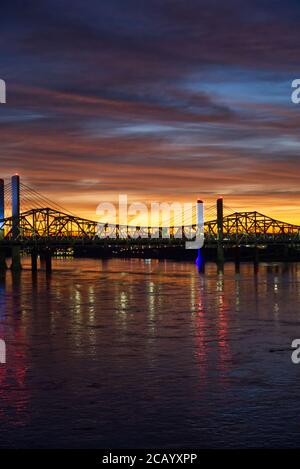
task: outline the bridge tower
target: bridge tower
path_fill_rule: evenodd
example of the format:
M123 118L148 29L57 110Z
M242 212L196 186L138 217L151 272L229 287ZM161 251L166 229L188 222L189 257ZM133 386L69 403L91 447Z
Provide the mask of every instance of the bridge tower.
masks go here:
M4 184L4 180L0 178L0 220L3 220L5 217L5 205ZM2 246L0 249L0 271L6 270L7 266L6 265L5 254L5 250ZM1 241L4 237L4 231L3 222L0 221L0 239Z
M223 269L224 261L223 240L223 197L219 197L217 200L217 258L218 270L222 271Z
M12 232L14 244L12 248L12 267L11 265L12 270L17 271L21 270L21 263L20 246L18 243L18 238L20 231L20 178L17 174L12 177L12 215L13 219L12 224Z
M201 234L200 232L203 228L203 234L204 232L204 208L203 201L199 199L198 198L196 208L197 206L197 225L199 232L198 236L202 235ZM204 273L205 271L205 260L203 256L201 254L201 248L198 248L197 253L198 253L196 261L196 264L198 268L199 272Z
M5 217L5 207L4 190L4 180L2 179L0 179L0 220L3 220ZM0 238L1 240L4 236L3 223L1 223L0 228Z

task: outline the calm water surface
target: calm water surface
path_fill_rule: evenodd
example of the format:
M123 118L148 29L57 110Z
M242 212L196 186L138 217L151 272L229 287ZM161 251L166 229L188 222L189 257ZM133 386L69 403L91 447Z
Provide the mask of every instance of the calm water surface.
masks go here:
M0 365L0 447L7 447L201 447L245 447L262 446L289 447L300 446L300 367L291 363L291 340L300 337L300 264L262 264L255 276L252 264L241 265L240 274L235 274L234 265L227 264L223 275L217 274L214 264L208 265L205 275L198 273L194 263L135 260L70 260L54 260L54 270L51 276L41 271L33 278L26 260L21 275L13 277L9 271L0 282L0 337L7 342L7 365Z

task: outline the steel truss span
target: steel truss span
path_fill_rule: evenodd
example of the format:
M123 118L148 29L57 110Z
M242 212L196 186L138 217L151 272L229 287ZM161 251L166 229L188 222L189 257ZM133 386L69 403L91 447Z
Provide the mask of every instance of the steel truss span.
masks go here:
M196 236L197 225L162 227L139 227L116 225L101 223L85 219L50 208L38 208L22 212L17 221L13 216L0 220L1 243L18 243L28 245L45 243L49 244L82 243L91 243L95 244L108 242L113 243L128 242L160 242L164 245L167 241L179 244ZM295 243L300 243L300 226L278 221L255 211L250 212L235 212L223 217L221 240L217 219L205 222L204 227L206 243L211 244L222 241L223 244L246 245L252 244ZM18 233L15 237L13 227L18 224Z

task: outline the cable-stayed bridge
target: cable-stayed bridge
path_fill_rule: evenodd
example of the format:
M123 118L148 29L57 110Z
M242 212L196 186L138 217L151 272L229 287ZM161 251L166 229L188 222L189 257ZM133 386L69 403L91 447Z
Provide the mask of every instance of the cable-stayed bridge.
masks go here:
M102 220L98 222L81 218L66 210L59 205L21 182L19 176L12 176L12 182L4 186L4 181L0 179L0 250L11 247L13 262L18 268L19 262L19 251L25 250L35 256L39 254L50 257L57 249L78 246L97 246L103 249L118 246L137 249L141 249L147 245L157 249L176 248L184 248L185 242L196 237L198 227L197 220L197 203L188 213L180 214L167 219L167 226L162 219L158 226L139 226L108 223ZM246 212L238 212L223 204L223 199L219 198L216 205L209 206L204 208L204 225L205 247L216 248L218 252L218 258L222 259L224 249L231 247L280 245L285 246L300 246L300 226L277 220L255 211Z

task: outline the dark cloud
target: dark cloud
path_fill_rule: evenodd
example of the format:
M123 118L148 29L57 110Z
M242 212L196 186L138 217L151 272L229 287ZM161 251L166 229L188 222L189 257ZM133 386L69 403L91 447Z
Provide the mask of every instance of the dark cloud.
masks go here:
M221 192L237 203L270 211L283 210L278 203L293 205L300 201L298 189L300 108L290 103L291 81L299 76L298 53L300 6L297 1L251 0L208 1L150 0L30 1L13 0L1 6L1 77L7 81L8 104L0 107L1 168L5 176L18 169L29 183L76 211L92 215L100 198L113 198L117 192L127 192L140 199L192 199L202 192L209 201Z

